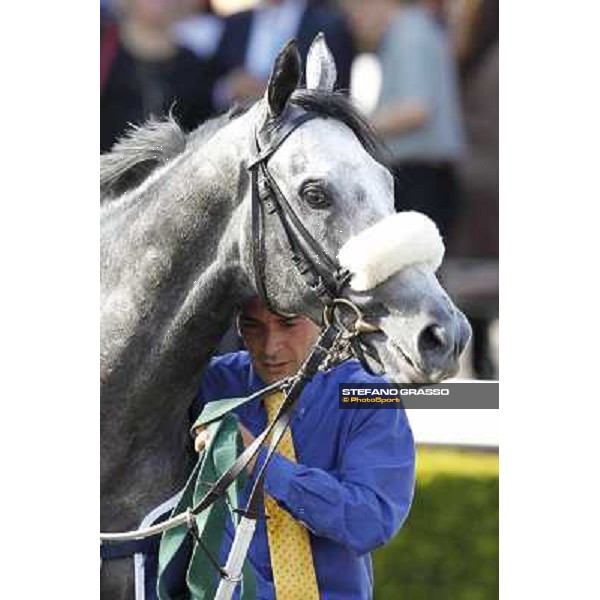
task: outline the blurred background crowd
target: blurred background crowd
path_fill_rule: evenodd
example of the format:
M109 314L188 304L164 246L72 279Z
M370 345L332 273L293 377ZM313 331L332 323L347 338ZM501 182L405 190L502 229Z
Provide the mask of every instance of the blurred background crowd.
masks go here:
M313 37L322 30L338 66L338 88L347 92L381 135L390 152L396 183L396 210L417 209L435 219L447 243L446 261L440 276L453 299L469 317L474 334L460 377L498 379L498 0L101 0L101 152L107 152L130 125L171 113L186 131L242 99L261 97L276 54L286 42L295 37L304 60ZM469 454L468 460L453 452L438 454L431 449L421 456L414 510L402 534L374 558L378 572L376 598L497 598L497 456Z

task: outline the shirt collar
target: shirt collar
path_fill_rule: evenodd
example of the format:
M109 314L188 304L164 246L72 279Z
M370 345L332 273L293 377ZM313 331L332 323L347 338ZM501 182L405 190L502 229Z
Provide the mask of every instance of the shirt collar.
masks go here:
M265 387L266 385L255 370L252 361L251 357L249 355L249 368L248 373L247 388L250 394L254 393L259 390Z

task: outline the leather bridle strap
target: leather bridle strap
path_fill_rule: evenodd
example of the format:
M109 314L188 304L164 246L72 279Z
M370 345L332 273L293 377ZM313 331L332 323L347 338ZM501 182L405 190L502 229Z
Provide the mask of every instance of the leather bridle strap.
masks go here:
M347 270L341 269L337 262L328 255L305 227L289 203L268 169L267 163L269 159L291 133L302 124L320 116L315 113L306 112L296 107L288 107L279 119L269 120L256 132L255 139L257 155L250 161L248 168L251 173L252 217L252 244L253 266L257 291L262 303L273 312L277 312L268 296L265 280L265 213L277 215L284 230L290 251L292 263L310 288L326 306L330 304L350 278L350 274Z
M266 261L265 254L264 225L264 218L258 185L258 164L251 169L251 176L252 196L251 200L252 208L252 258L255 282L258 294L262 304L271 312L276 312L268 297L265 280L265 265Z
M271 156L281 145L290 134L302 124L319 116L315 113L308 112L294 107L288 107L280 117L273 119L267 119L255 132L255 138L257 154L250 160L247 168L250 170L258 164L266 162Z
M328 255L305 227L285 197L280 188L264 164L260 167L277 200L280 219L285 231L292 250L292 261L303 276L307 279L306 269L308 269L308 277L317 275L313 282L308 278L309 287L327 304L337 296L341 288L349 279L351 273L341 270L338 263ZM294 235L294 229L298 232L299 236ZM303 247L303 241L308 248Z

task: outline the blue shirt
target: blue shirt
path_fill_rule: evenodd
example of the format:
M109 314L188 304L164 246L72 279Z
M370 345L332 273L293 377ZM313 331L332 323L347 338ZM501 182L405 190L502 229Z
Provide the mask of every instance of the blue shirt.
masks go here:
M386 543L400 528L407 516L413 496L415 473L415 453L413 436L404 409L339 409L338 404L338 383L378 383L386 380L368 375L357 361L346 361L328 373L318 373L305 387L296 405L291 424L297 464L275 452L266 470L264 490L309 530L313 557L322 600L368 599L372 597L373 579L370 552ZM205 403L224 398L246 396L262 388L264 384L254 371L247 352L239 352L214 358L205 372L195 408L197 416ZM264 514L262 509L248 556L257 576L257 599L275 599ZM267 416L261 399L256 399L234 410L241 421L255 437L267 427ZM229 522L222 554L223 565L228 554L234 529ZM264 447L259 454L254 474L258 473L267 451ZM239 503L245 507L250 489L250 481Z

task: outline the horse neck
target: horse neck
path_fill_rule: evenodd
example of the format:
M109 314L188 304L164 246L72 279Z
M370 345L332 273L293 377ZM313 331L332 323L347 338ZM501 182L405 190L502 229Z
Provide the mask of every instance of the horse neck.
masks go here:
M182 483L186 473L187 410L198 386L201 369L227 328L235 306L251 293L251 285L240 262L239 238L248 216L247 208L238 200L247 178L241 167L241 157L249 148L249 128L238 122L229 132L220 132L203 148L185 154L128 196L110 204L102 218L102 338L101 342L102 410L102 495L111 497L109 504L130 490L148 490L148 477L153 481L154 494L143 497L150 506ZM130 521L129 513L121 506L122 519Z

